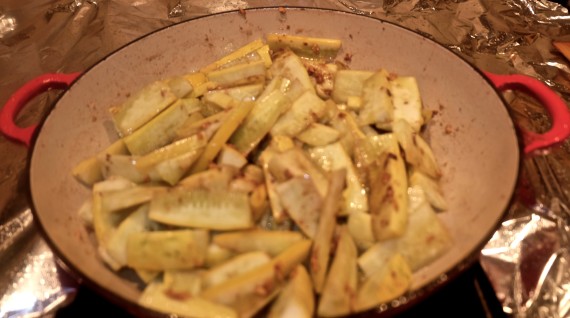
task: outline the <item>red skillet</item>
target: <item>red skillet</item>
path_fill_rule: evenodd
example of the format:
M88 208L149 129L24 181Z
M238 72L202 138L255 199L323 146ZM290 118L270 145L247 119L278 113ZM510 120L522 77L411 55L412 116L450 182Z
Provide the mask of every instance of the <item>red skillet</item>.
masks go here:
M147 83L164 77L188 73L269 32L300 34L310 36L340 38L343 44L341 55L352 54L351 68L375 70L382 67L399 74L417 77L426 108L438 109L438 115L428 128L432 147L443 169L442 184L450 209L441 215L455 239L455 247L437 261L414 274L413 291L407 295L408 305L421 300L477 259L480 250L494 232L510 202L517 181L521 148L525 154L560 143L570 135L570 116L566 104L552 91L535 79L518 75L498 75L482 72L444 47L414 32L381 20L339 11L302 8L287 8L284 14L276 8L248 9L244 15L237 12L221 13L184 22L152 33L118 50L82 74L51 74L33 80L13 95L0 113L0 127L4 134L31 147L30 166L30 190L35 219L58 256L88 283L124 306L140 310L135 303L140 292L133 283L108 269L98 257L93 239L77 215L77 209L91 192L73 179L71 169L79 161L96 153L116 138L107 110L109 106L120 102ZM524 90L535 96L548 110L552 118L552 128L543 135L521 131L523 147L519 144L518 135L501 94L504 89ZM14 123L14 119L27 100L49 87L69 87L40 127L19 128Z

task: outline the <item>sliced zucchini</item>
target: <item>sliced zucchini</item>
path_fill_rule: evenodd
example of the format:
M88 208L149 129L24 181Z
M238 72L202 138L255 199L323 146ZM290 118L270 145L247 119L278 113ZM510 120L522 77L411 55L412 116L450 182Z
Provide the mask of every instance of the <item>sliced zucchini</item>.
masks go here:
M186 227L201 228L216 230L230 230L250 228L253 224L247 193L233 192L198 190L188 191L183 188L173 191L171 191L155 196L150 205L149 218L160 223Z
M348 99L352 97L361 97L364 85L364 82L375 73L370 71L356 70L350 70L346 69L337 71L335 75L334 86L332 96L335 102L340 103L347 103Z
M220 247L219 245L212 243L208 247L207 252L205 266L210 268L218 265L228 260L235 255L235 253L226 248Z
M165 270L163 276L163 287L166 294L178 299L183 298L191 298L199 295L203 288L203 278L202 280L203 270L197 269L193 269L189 270Z
M409 219L409 223L405 233L401 237L391 240L378 242L361 255L358 260L359 267L368 277L380 268L391 257L397 253L401 254L409 265L412 271L416 271L434 260L449 250L452 244L453 240L444 223L440 220L427 201L424 201L417 204L416 208L410 212Z
M340 215L348 215L354 212L369 212L367 193L362 182L359 178L353 163L351 159L346 152L340 143L336 142L322 147L312 147L307 150L310 158L325 171L330 171L340 169L346 169L346 179L347 185L342 194L342 209L339 211Z
M212 168L198 173L193 174L179 181L178 185L188 191L192 191L196 189L215 191L227 191L231 180L236 174L239 171L229 166L221 166L216 168Z
M315 237L319 220L323 198L322 198L312 181L300 176L289 179L276 185L275 189L280 198L280 201L290 217L297 225L301 229L305 235L312 239Z
M312 247L309 268L315 292L319 294L322 292L328 270L329 261L333 244L333 236L337 225L336 216L340 207L338 198L341 194L344 188L346 176L346 169L336 170L331 174L329 189L323 205L321 220L319 223L314 243Z
M145 232L149 228L148 211L148 205L143 205L131 214L120 223L118 227L109 238L109 239L103 246L106 250L108 255L114 260L113 264L109 264L114 270L118 270L122 267L127 265L127 241L129 236L133 233ZM119 265L115 267L112 265L115 264Z
M158 194L167 190L167 187L157 186L135 186L119 190L102 192L100 196L102 208L110 212L121 212L125 209L137 206L150 201Z
M121 137L128 136L145 124L169 106L176 101L177 97L171 91L167 83L163 81L156 81L146 86L130 97L122 104L110 109L113 121L118 132Z
M217 234L213 236L213 242L219 246L234 252L239 253L257 251L261 251L266 253L273 257L277 255L303 239L303 235L299 232L287 231L271 231L259 230L255 230L239 231Z
M121 222L127 215L120 213L113 213L105 209L103 204L102 195L107 192L112 191L117 191L134 187L134 183L122 178L111 178L94 184L92 194L92 204L93 226L97 240L100 246L105 246L110 237Z
M308 90L314 93L316 93L313 83L300 57L295 54L291 51L285 51L274 60L274 62L269 70L272 76L277 77L282 77L287 79L293 83L298 83L303 90Z
M254 52L264 46L262 39L257 39L233 51L229 54L201 69L200 72L205 73L218 69L224 65L232 62L233 61L242 59L243 57L252 52Z
M255 251L256 252L251 252L240 254L232 258L217 266L210 269L202 274L202 285L205 290L222 283L236 276L241 275L257 268L271 261L269 255L263 252Z
M119 176L123 178L127 179L135 183L141 183L145 182L150 181L150 176L146 173L140 170L136 166L136 157L128 155L106 155L101 158L102 174L106 180L112 176Z
M123 138L126 146L131 154L136 155L145 155L158 148L166 145L172 142L176 136L176 132L178 128L187 123L187 119L194 113L198 113L200 102L196 99L179 100L166 109L160 114L151 120L139 129L128 136Z
M310 146L324 146L336 142L340 137L340 133L335 129L329 126L317 123L312 123L304 130L296 136L297 139Z
M229 143L235 146L238 151L245 155L250 153L266 135L282 113L290 107L290 100L279 90L274 90L257 100L249 115L245 119L243 123L234 133L231 137Z
M415 77L405 77L401 76L391 80L390 85L390 90L392 94L392 99L394 107L394 121L402 119L408 122L415 132L419 132L424 123L422 102L418 85Z
M240 317L251 317L268 303L275 298L285 283L289 273L307 258L311 244L309 240L303 240L296 243L282 252L271 261L255 269L230 279L205 291L200 295L206 299L235 309Z
M235 167L239 169L243 168L248 162L247 158L234 148L230 145L224 145L221 150L217 159L217 165L226 165L230 166Z
M222 124L226 118L229 113L230 110L222 111L210 116L199 118L195 121L188 121L176 130L176 139L183 139L195 135L199 134L204 136L206 140L210 140L213 135Z
M178 140L170 144L160 148L144 156L137 158L135 165L139 170L147 172L149 171L158 164L165 161L173 159L185 154L195 152L199 154L201 150L205 147L207 140L200 133L186 138Z
M189 317L202 318L218 317L221 318L238 318L237 312L230 308L205 299L201 297L169 297L164 287L158 282L153 282L146 286L146 287L138 301L139 304L145 307L159 311L166 312Z
M268 314L268 318L285 318L289 317L304 318L309 318L313 317L315 308L315 300L311 280L307 271L304 266L298 265L291 274L292 277L280 293L271 306Z
M106 149L94 156L83 160L73 168L72 173L74 177L85 185L90 186L97 182L102 181L104 177L102 173L102 159L107 155L128 155L129 153L122 139L119 139L106 148Z
M172 231L160 231L132 233L128 238L127 243L127 265L136 269L155 270L190 269L202 266L205 262L206 255L209 242L209 235L207 230L174 230Z
M407 191L408 187L407 178L407 174L404 161L401 156L397 147L393 152L381 154L372 164L368 166L368 182L370 189L369 202L373 234L377 240L385 240L401 236L404 232L408 224L408 200Z
M439 178L441 175L441 170L430 147L427 143L414 129L406 120L398 119L393 124L393 132L404 152L406 161L416 169L435 179Z
M263 82L266 76L266 69L263 61L255 61L237 64L229 67L213 71L206 73L208 80L214 83L218 87L222 88L227 87L233 87L237 86Z
M276 51L286 48L290 49L299 56L314 59L325 59L327 60L335 58L341 47L341 41L337 39L311 37L290 35L288 34L267 34L266 37L267 42L271 50Z
M363 251L368 249L373 246L376 240L372 231L371 220L371 216L369 213L361 212L354 212L349 214L348 218L347 227L349 232L353 238L359 250Z
M335 253L318 305L317 312L320 317L335 317L347 315L354 311L354 304L356 301L358 278L358 270L356 262L358 253L354 242L345 227L341 227L340 236Z
M191 83L188 79L183 76L177 76L167 80L167 83L170 88L171 92L178 98L184 98L189 95L193 91L193 87Z
M409 178L410 186L418 186L422 188L429 203L436 209L440 211L444 211L448 209L448 205L440 185L437 181L433 179L418 171L414 170L411 174Z
M254 104L253 102L240 102L239 104L233 107L225 119L224 123L220 127L215 133L203 152L192 167L191 169L191 173L196 173L207 169L208 166L218 154L222 147L228 140L244 120L253 108Z
M375 124L379 127L389 127L394 117L394 107L392 99L391 86L388 78L390 76L386 70L381 70L376 72L364 82L362 92L362 106L359 112L358 120L361 126Z
M290 109L280 117L271 129L271 135L276 136L283 135L291 137L295 137L312 123L316 122L323 116L326 109L324 101L312 92L307 91L294 101Z
M268 164L268 168L272 175L276 178L277 182L282 182L294 177L302 177L309 178L314 184L319 194L323 197L327 194L328 183L326 175L322 173L313 161L300 148L296 147L283 152L283 153L273 154Z
M395 299L405 293L411 284L412 276L411 270L405 259L401 255L397 254L392 257L376 272L370 277L366 279L358 291L355 307L355 311L362 311L367 310L379 305Z

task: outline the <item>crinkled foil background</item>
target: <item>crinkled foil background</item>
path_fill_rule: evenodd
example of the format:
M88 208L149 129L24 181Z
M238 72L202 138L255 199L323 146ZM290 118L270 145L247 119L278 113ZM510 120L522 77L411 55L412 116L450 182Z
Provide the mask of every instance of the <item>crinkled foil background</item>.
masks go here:
M567 60L550 45L553 40L570 41L570 17L566 8L545 0L407 0L373 0L261 1L229 0L220 1L198 0L62 0L3 0L0 4L0 106L19 87L32 78L43 73L83 71L117 48L156 29L191 18L216 12L257 6L296 5L334 8L382 18L418 31L445 45L483 70L499 73L520 73L537 77L570 101L570 68ZM519 189L503 223L481 253L481 264L491 281L505 312L515 317L570 317L570 168L570 143L566 143L547 152L523 158ZM27 200L26 147L0 137L0 317L35 317L52 315L56 308L72 301L77 285L68 277L35 228ZM506 93L512 115L521 127L541 132L549 129L549 116L530 98L522 94ZM24 126L40 121L60 92L52 91L33 100L18 118L18 124Z

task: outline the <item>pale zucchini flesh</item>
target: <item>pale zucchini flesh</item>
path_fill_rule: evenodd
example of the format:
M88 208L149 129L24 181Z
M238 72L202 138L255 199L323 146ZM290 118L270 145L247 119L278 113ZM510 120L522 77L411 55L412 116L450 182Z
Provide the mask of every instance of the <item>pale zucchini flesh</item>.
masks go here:
M220 191L197 190L187 191L183 188L176 191L167 192L156 196L150 205L149 217L154 221L171 225L218 230L230 230L250 228L253 224L247 193L227 193Z
M334 232L337 226L336 221L336 216L340 208L339 199L346 180L346 169L334 170L331 175L330 184L323 205L322 213L313 245L311 249L311 254L309 268L314 289L317 294L322 294L328 271L328 266L332 248Z
M315 302L311 280L305 267L299 264L292 273L293 276L276 299L271 306L268 316L270 318L284 318L288 317L309 318L313 317L315 308Z
M218 285L234 277L255 269L260 266L270 262L271 260L268 254L258 251L257 251L240 254L219 265L214 267L202 274L202 287L205 289Z
M107 251L107 253L116 263L119 267L114 269L117 270L127 264L127 241L130 234L134 233L147 231L149 227L148 214L148 205L144 205L139 208L122 221L104 246Z
M400 119L393 123L393 132L405 154L406 161L416 169L431 177L431 178L438 179L441 175L441 170L430 147L427 143L414 129L406 120Z
M278 57L277 57L269 70L272 76L280 76L287 79L292 82L297 82L304 90L308 90L312 92L312 93L316 93L315 88L307 71L303 64L302 60L298 56L292 52L285 52Z
M370 71L354 70L339 70L336 74L335 78L334 87L332 95L333 99L338 103L346 103L350 97L361 97L365 81L373 75L374 73Z
M268 163L268 169L278 182L285 181L293 177L304 177L310 179L313 183L319 194L323 197L327 194L328 182L327 177L308 156L306 153L299 148L296 147L277 154L274 154Z
M347 183L346 188L343 192L342 197L342 208L339 212L340 215L348 215L354 212L368 212L368 195L364 186L357 173L352 160L346 152L340 143L333 143L325 146L308 148L309 157L318 164L323 170L328 171L340 169L346 169L347 174L346 179Z
M364 81L361 97L362 101L361 109L359 111L359 123L362 125L367 125L374 124L380 127L385 127L393 121L394 117L394 107L392 99L392 95L388 72L385 70L380 70Z
M273 125L278 119L280 115L290 107L290 100L279 90L274 90L256 101L254 106L250 113L245 119L243 124L235 131L230 140L230 144L234 145L238 151L246 155L254 149L262 139L270 130Z
M122 139L118 139L103 151L92 157L85 159L80 162L73 168L72 173L74 177L85 185L90 186L97 182L102 181L104 177L102 173L102 159L107 155L128 155L129 153Z
M364 282L358 291L355 309L358 311L366 310L395 299L405 293L411 284L412 276L411 270L405 260L401 255L397 254L389 259L387 263Z
M184 101L178 101L163 111L162 113L151 120L139 129L123 139L130 153L134 155L144 155L158 148L166 145L172 142L175 138L177 129L185 123L187 118L193 113L199 111L198 101L195 99Z
M336 317L346 315L354 311L356 299L356 295L358 291L358 270L356 262L357 258L357 248L352 238L344 226L340 232L340 237L331 266L326 279L325 285L318 304L317 312L320 317Z
M222 305L204 299L200 297L189 297L182 299L176 299L169 296L159 282L152 282L146 287L138 301L140 305L156 310L164 312L169 312L188 317L205 318L215 317L224 318L238 318L237 313L232 309Z
M230 307L236 310L241 317L251 317L256 312L270 301L276 297L278 293L283 287L290 272L302 262L306 259L310 248L310 241L306 240L302 240L289 247L281 253L270 262L261 266L256 269L230 279L205 291L202 295L204 298Z
M127 265L133 268L149 270L193 269L204 265L209 239L208 231L204 230L176 230L174 231L158 231L133 233L128 237L127 244Z
M253 102L240 102L232 108L225 119L225 121L214 134L209 142L206 146L206 148L193 166L190 172L195 173L205 170L211 161L216 157L223 146L233 134L253 108L254 104Z
M129 180L135 183L142 183L150 180L148 173L143 172L136 167L136 160L134 156L128 155L107 155L100 159L101 163L102 174L106 180L107 179L114 176L118 176Z
M390 90L392 94L392 98L394 109L394 113L393 120L396 121L401 119L407 121L412 127L414 131L419 132L424 123L422 108L423 109L418 85L415 77L405 76L397 77L390 82Z
M369 276L379 269L381 264L385 263L389 258L398 253L404 258L412 271L416 271L448 251L452 244L453 240L446 226L439 218L428 202L423 198L414 205L414 209L410 211L408 227L405 232L401 237L394 239L375 243L359 257L358 263L362 271Z
M177 298L189 298L194 297L200 294L203 288L203 270L195 269L189 270L167 270L163 272L162 285L167 293L176 297Z
M116 128L120 136L128 136L145 124L173 103L178 98L171 91L167 83L161 81L157 81L148 85L142 89L136 94L130 97L122 104L111 109L112 117Z
M254 230L250 230L248 231L240 231L217 234L213 236L213 242L219 246L234 252L240 253L256 251L262 251L272 256L276 256L291 246L303 240L303 236L300 232L286 231L276 231Z
M303 232L307 236L312 239L315 237L319 221L322 203L322 198L315 187L313 182L302 177L295 177L276 185L275 189L284 207L291 218Z
M324 146L336 142L340 137L340 133L335 129L331 127L317 123L312 123L304 130L295 137L301 141L310 146Z
M292 137L296 136L305 129L312 123L316 121L321 117L322 117L326 109L324 101L312 92L307 91L293 102L292 107L278 119L271 130L271 134L275 136L283 135Z

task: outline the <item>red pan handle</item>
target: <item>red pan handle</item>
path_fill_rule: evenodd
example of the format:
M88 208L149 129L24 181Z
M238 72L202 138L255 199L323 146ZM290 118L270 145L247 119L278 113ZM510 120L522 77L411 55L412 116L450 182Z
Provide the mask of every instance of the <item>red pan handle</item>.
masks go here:
M29 101L36 96L46 91L51 88L62 89L68 88L71 84L81 73L71 73L69 74L47 74L41 75L29 81L12 94L4 106L0 111L0 132L9 138L20 142L29 147L34 133L37 127L37 124L22 128L15 124L15 120L18 114Z
M540 81L532 77L521 75L501 75L485 72L485 74L498 90L517 90L529 93L537 99L548 111L552 120L552 127L547 132L540 134L528 131L522 131L524 142L524 153L529 154L533 152L547 147L556 145L562 142L570 136L570 111L563 99L552 90Z

